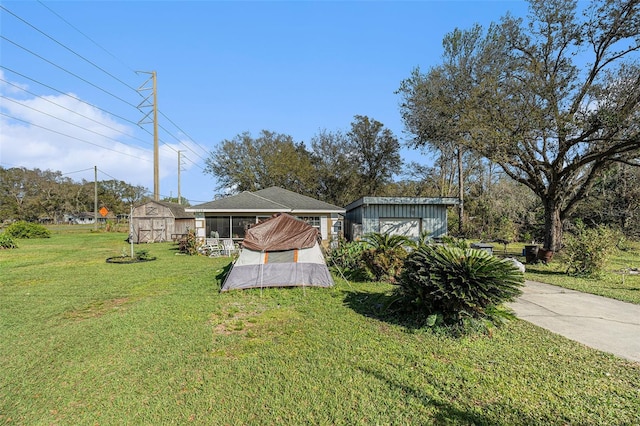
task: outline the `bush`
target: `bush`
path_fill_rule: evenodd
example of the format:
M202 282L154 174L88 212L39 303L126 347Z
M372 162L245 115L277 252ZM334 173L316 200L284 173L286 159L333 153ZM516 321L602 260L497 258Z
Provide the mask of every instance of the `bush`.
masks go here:
M370 275L363 260L362 255L365 249L364 245L358 241L350 242L344 240L340 240L337 247L329 251L327 257L327 263L331 269L336 271L348 280L359 281L363 281L371 279Z
M6 233L0 233L0 249L13 249L17 248L17 246L12 237L5 232Z
M524 282L524 275L512 263L493 256L484 251L444 245L446 246L422 246L408 256L395 291L403 307L418 311L423 315L428 326L440 325L455 326L465 325L470 320L485 320L496 325L504 316L499 308L502 303L513 300L522 293L520 289Z
M565 239L565 245L564 249L565 253L564 260L567 266L567 274L575 276L581 276L592 277L600 275L608 259L615 249L618 239L614 231L602 225L594 228L587 228L582 222L578 222L573 233L568 235Z
M368 269L372 274L376 281L386 281L394 283L401 272L407 253L406 247L412 245L411 241L406 237L399 235L393 235L377 233L372 233L364 236L363 241L365 248L362 254L362 258Z
M179 251L186 254L191 255L198 255L198 242L194 230L189 230L187 235L179 240Z
M50 232L47 228L42 225L34 223L23 221L18 221L10 225L5 229L5 233L11 237L16 238L22 239L39 238L50 238Z

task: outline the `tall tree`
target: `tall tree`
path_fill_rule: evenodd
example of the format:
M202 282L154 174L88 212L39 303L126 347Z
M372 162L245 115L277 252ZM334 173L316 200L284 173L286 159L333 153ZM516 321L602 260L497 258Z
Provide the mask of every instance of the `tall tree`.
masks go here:
M339 206L345 206L359 197L358 165L353 159L354 148L350 145L350 142L342 132L322 130L312 138L311 143L318 183L317 198Z
M531 0L528 23L508 15L497 25L493 25L480 37L472 54L472 70L466 99L454 126L462 133L467 135L460 143L497 163L509 177L531 189L540 199L544 207L544 247L556 251L561 247L563 223L586 195L602 173L615 163L637 164L640 156L640 67L637 59L640 48L640 2L636 0L602 0L593 2L581 16L577 12L577 3L572 0ZM447 93L446 86L442 96L431 96L433 86L441 87L457 77L448 73L443 80L440 67L424 75L417 70L400 87L404 99L401 109L408 131L425 139L440 131L431 114L422 113L434 109L443 115L451 111L444 107Z
M385 185L391 182L394 174L401 172L402 160L399 152L400 145L397 139L389 129L385 128L383 124L366 116L356 115L346 136L352 149L351 158L358 168L360 196L373 196L380 195Z
M313 195L317 184L313 166L311 153L307 150L302 142L296 143L291 136L263 130L255 140L248 131L238 135L233 140L223 140L219 145L216 150L212 151L206 161L206 166L204 172L215 176L219 183L218 188L229 192L254 191L273 186L279 186L306 195Z

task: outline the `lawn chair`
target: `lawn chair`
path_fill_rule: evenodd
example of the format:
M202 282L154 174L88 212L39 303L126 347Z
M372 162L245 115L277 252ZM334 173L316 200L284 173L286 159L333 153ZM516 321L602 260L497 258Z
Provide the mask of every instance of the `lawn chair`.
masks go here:
M206 238L205 243L202 248L203 252L210 257L217 257L221 256L223 247L222 246L217 238Z
M232 256L232 254L238 253L239 249L237 245L235 245L232 239L225 239L222 241L223 247L222 249L225 256Z

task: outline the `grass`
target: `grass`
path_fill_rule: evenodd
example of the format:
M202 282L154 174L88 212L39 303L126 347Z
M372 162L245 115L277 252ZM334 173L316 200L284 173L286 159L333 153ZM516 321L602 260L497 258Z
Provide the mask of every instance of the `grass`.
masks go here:
M640 304L640 274L631 275L627 272L631 268L640 268L640 242L634 242L625 250L618 250L607 263L605 269L600 277L592 278L571 277L566 274L566 266L562 261L562 252L556 255L549 264L527 264L525 279L532 280L550 284L637 304ZM521 262L525 263L522 251L524 244L509 244L505 253L502 245L495 245L494 253L499 256L518 258Z
M60 228L49 240L19 240L19 249L0 251L0 423L37 425L122 424L332 424L336 425L401 424L552 425L581 424L640 424L640 365L588 348L521 321L513 321L487 337L452 338L412 328L400 320L385 318L384 309L391 287L383 284L338 282L333 289L268 289L219 293L216 278L230 259L178 256L172 243L144 245L157 260L138 264L106 264L105 259L126 250L125 234L82 232L69 233Z

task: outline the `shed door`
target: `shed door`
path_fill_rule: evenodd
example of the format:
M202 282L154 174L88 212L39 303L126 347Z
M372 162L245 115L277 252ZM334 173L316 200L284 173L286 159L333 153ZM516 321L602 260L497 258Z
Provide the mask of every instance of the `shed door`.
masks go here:
M403 235L409 238L418 240L421 228L420 223L421 223L420 219L396 219L388 218L386 219L380 219L380 233L394 235Z

